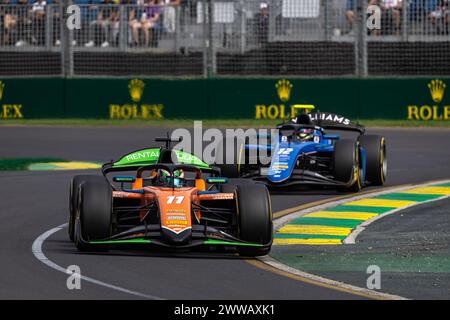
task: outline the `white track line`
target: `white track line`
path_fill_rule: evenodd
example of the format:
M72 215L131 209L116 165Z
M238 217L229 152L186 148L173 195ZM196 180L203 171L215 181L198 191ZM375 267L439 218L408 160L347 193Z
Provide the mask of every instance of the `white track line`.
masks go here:
M51 229L45 232L35 239L32 245L32 251L34 255L38 260L46 265L51 268L66 274L68 274L65 268L58 265L46 257L42 250L43 243L52 235L66 227L67 227L68 223L66 223ZM134 291L124 288L107 283L88 277L81 275L80 278L85 281L101 286L124 293L136 296L142 298L154 300L164 300L162 298Z
M296 269L286 265L268 256L256 258L262 262L285 272L300 276L307 279L345 289L349 289L356 292L359 292L373 296L375 298L381 298L399 300L406 300L407 298L395 295L388 294L351 285L341 282L325 278ZM274 230L278 230L283 226L294 219L315 211L318 211L344 203L385 194L387 194L409 189L437 184L449 183L450 180L439 180L420 184L411 185L395 188L391 188L367 194L330 202L325 204L294 212L278 219L274 220ZM425 203L444 199L450 197L450 196L444 196L440 198L414 204L394 210L371 219L360 225L361 229L356 228L343 242L347 244L353 243L357 236L371 223L388 215L410 207Z

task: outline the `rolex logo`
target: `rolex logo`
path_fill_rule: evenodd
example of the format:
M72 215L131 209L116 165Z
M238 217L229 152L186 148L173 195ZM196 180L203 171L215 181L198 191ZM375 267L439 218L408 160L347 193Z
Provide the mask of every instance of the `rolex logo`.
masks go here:
M286 80L287 79L282 79L277 82L275 86L277 93L279 97L282 102L286 102L290 99L291 91L293 87L293 86L290 81Z
M446 84L441 80L435 79L437 80L432 80L428 85L432 98L435 103L440 103L443 99L445 92Z
M133 101L135 102L139 102L141 99L145 85L143 81L138 79L134 79L132 80L131 80L128 86L130 95Z
M0 82L0 100L2 100L4 88L5 84L1 81Z

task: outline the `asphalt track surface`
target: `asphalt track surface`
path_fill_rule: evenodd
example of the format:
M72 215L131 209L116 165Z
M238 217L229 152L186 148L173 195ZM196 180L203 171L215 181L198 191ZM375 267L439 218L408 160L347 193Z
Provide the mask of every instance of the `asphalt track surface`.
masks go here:
M50 260L63 267L79 265L82 274L101 281L163 299L359 299L362 297L302 282L258 268L235 256L196 253L171 255L159 253L139 253L116 252L100 255L79 253L68 239L65 229L52 234L44 244L43 251ZM50 268L38 261L31 252L32 243L41 233L67 222L68 181L77 172L0 172L0 221L0 299L136 299L134 296L82 281L82 290L68 290L66 286L67 275ZM0 157L58 157L74 160L106 161L117 158L131 150L154 145L153 138L166 132L163 128L116 128L24 127L0 127ZM450 131L429 129L375 129L368 132L383 134L387 139L389 164L387 185L398 185L446 178L450 178ZM317 200L337 196L335 192L314 191L310 192L293 192L272 196L273 207L276 211Z

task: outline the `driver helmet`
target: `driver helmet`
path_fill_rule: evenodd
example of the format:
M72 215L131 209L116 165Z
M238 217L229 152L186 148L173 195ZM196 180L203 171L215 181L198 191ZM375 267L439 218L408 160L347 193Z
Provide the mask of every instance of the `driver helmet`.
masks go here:
M172 176L167 170L161 169L159 170L158 171L158 179L166 185L170 186L171 184L171 179L172 177L174 179L174 183L173 181L175 187L182 187L185 185L184 178L184 171L180 169L181 170L175 170L173 173L173 177Z
M313 135L314 131L314 129L300 129L299 134L298 132L298 137L300 141L312 141L314 137Z

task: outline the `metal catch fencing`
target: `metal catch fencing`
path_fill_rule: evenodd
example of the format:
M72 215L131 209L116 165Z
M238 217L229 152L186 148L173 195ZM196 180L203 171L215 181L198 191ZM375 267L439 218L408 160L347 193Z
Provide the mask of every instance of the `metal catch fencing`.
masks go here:
M62 75L67 76L188 76L193 77L230 76L383 76L450 75L450 29L449 1L445 0L209 0L125 0L121 5L111 1L86 3L86 1L74 2L80 9L80 29L69 30L66 25L68 0L55 2L18 0L14 5L4 0L0 6L0 76ZM377 5L381 28L368 28L367 21L373 16L366 10L369 5Z

